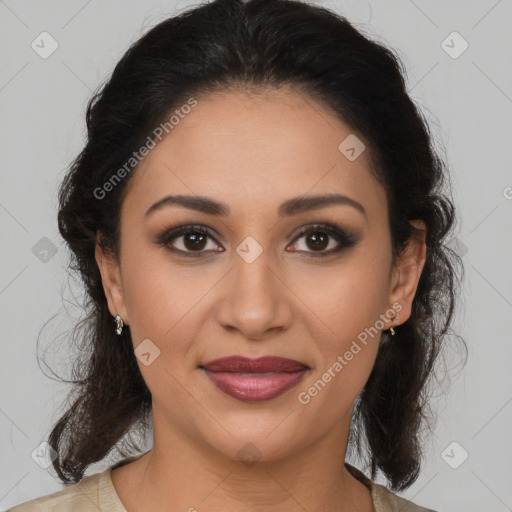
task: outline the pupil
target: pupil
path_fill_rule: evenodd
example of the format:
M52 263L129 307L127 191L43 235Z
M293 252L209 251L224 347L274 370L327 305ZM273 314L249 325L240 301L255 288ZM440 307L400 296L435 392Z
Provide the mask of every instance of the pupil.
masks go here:
M189 250L191 248L194 249L200 249L204 248L204 242L206 238L203 234L194 232L185 237L185 244ZM192 241L190 242L192 242L190 246L188 246L188 242ZM203 245L200 244L203 243Z
M313 248L319 249L323 249L328 245L325 243L327 239L327 236L320 234L320 236L317 232L312 234L308 237L308 241L313 241Z

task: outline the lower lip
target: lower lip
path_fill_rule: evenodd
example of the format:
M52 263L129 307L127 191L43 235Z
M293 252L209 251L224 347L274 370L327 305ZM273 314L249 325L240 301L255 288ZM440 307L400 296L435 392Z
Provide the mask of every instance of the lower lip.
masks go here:
M308 369L292 372L247 373L223 372L211 371L203 369L212 382L223 392L239 400L254 402L269 400L280 395L297 384L303 377L307 373Z

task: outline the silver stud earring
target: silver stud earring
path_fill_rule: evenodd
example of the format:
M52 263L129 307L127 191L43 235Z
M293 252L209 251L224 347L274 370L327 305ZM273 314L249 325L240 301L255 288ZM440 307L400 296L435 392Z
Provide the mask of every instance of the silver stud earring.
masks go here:
M117 335L121 335L124 324L122 317L120 315L116 315L115 320L116 324L116 328L115 331Z
M389 331L391 335L392 336L393 336L397 333L396 332L392 325L389 329ZM396 320L397 319L397 315L396 314L393 316L393 320Z

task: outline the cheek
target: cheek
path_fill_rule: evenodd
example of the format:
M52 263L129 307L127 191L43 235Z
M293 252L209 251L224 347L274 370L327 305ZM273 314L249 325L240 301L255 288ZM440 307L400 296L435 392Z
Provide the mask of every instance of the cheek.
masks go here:
M196 316L199 309L194 307L212 285L193 277L193 272L171 266L163 254L156 257L149 251L145 252L140 248L124 259L123 278L126 305L130 321L130 329L133 345L136 351L138 346L149 347L143 351L150 352L150 362L146 365L139 356L136 362L155 401L166 402L172 396L175 410L179 411L190 406L180 384L195 363L195 359L186 356L193 345L199 323Z
M193 269L178 268L170 263L163 252L156 253L139 248L126 256L123 262L123 285L127 310L130 320L130 327L134 345L147 338L153 340L161 350L164 346L178 348L175 344L168 341L184 339L179 335L194 315L194 306L202 296L206 294L211 285L203 280L195 279Z
M340 349L340 343L346 342L358 336L358 334L374 326L379 317L388 309L388 261L381 260L361 250L353 253L349 257L327 268L306 268L287 277L294 283L293 290L305 306L304 314L316 319L320 329L329 335L331 340L328 344Z
M297 283L298 287L294 290L307 306L302 313L312 320L306 323L310 338L315 340L319 356L314 374L301 391L305 391L304 401L336 404L332 413L333 417L342 410L348 408L364 386L370 374L374 364L379 345L382 326L380 317L388 308L387 302L388 280L386 262L361 254L328 271L305 272Z

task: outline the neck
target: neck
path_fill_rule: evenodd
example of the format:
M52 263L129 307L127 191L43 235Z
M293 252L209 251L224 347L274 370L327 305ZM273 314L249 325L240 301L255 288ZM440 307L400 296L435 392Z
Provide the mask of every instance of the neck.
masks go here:
M241 510L252 512L296 511L369 512L374 510L369 490L346 470L344 463L348 436L341 437L339 432L348 432L348 427L338 424L317 441L294 451L291 455L266 459L253 444L247 444L235 460L205 445L192 437L165 425L154 415L154 436L153 449L136 461L115 470L111 474L113 482L127 510L151 510L155 512L168 511L171 503L172 509L192 512L204 510L214 511Z

